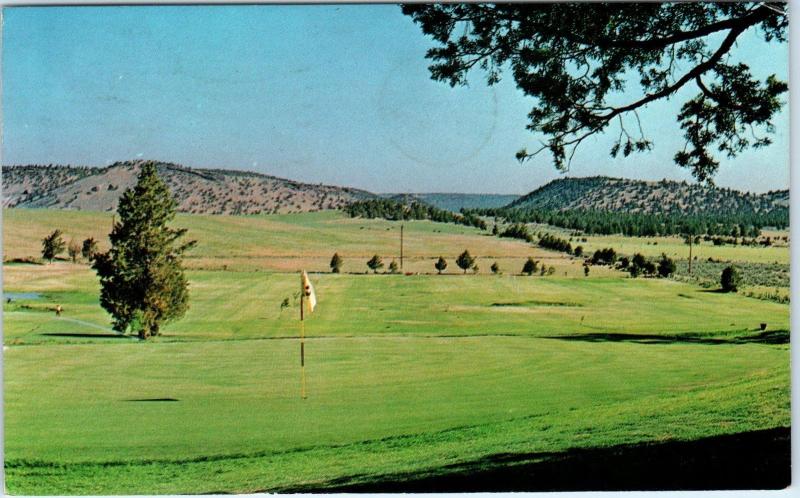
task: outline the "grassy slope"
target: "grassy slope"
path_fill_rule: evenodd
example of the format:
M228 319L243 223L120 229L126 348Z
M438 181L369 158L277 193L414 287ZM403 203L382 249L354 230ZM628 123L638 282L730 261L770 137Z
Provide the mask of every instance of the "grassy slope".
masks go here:
M584 277L312 275L321 304L307 323L309 400L299 400L298 341L279 337L297 336L296 304L282 312L278 304L297 287L297 275L252 271L191 271L192 309L185 319L165 328L165 337L146 343L104 336L107 318L97 303L97 282L87 266L59 263L48 266L4 265L4 290L44 292L43 300L4 304L5 344L21 343L5 352L6 483L11 493L140 493L278 490L301 485L366 481L395 472L438 472L444 466L503 452L560 451L574 447L602 447L622 443L684 439L789 425L788 345L736 342L753 335L758 322L768 321L772 330L788 328L788 306L711 292L677 282L611 277ZM332 246L352 259L381 250L391 251L396 237L389 222L342 219L338 214L236 218L182 216L208 257L225 258L225 264L269 268L275 258L294 270L299 259L285 256L302 236L304 257L327 258ZM406 251L425 256L466 246L483 255L535 251L520 243L477 235L469 229L441 224L406 224L416 242ZM102 232L101 214L12 211L5 211L5 249L22 254L38 248L37 238L58 220L82 233ZM59 320L46 309L58 303L67 311ZM127 401L174 397L178 402Z
M207 269L296 271L302 268L312 271L328 271L331 256L335 251L345 258L343 272L366 272L366 260L376 253L382 256L387 268L392 258L399 258L399 221L352 219L339 212L326 211L317 213L245 216L178 215L175 225L189 229L189 237L200 241L187 260L188 268ZM460 272L455 263L456 256L466 249L476 256L483 272L488 272L492 262L496 260L505 271L520 272L525 259L532 257L559 269L559 275L583 275L579 261L559 253L543 250L518 241L492 237L474 228L426 221L405 222L404 271L435 273L433 263L442 254L449 262L448 274ZM72 237L79 241L91 236L100 242L100 249L107 249L107 235L112 223L112 213L15 209L6 209L3 213L4 258L8 260L15 258L38 257L41 250L41 239L56 228L61 228L68 242ZM611 273L597 268L598 275Z

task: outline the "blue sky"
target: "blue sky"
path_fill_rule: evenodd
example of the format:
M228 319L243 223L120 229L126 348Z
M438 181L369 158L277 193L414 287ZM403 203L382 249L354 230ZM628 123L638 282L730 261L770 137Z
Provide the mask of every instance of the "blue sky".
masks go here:
M375 191L524 193L560 176L545 154L521 165L513 157L521 147L534 148L540 138L524 129L533 100L522 95L509 75L498 85L488 88L480 71L472 74L469 88L455 88L430 80L424 53L433 43L394 5L229 6L4 8L3 34L3 164L47 163L101 165L138 157L176 162L195 167L246 169L314 183L347 185ZM672 163L672 155L684 143L675 119L680 103L697 91L691 87L670 101L657 103L640 113L647 135L656 142L653 152L614 160L608 155L613 134L585 142L573 161L570 176L608 175L657 180L663 178L691 180L690 174ZM789 188L789 112L785 109L777 119L773 146L759 151L749 151L732 160L725 159L716 180L719 185L753 191ZM788 45L767 45L751 32L740 39L733 55L748 61L759 78L773 73L788 78Z

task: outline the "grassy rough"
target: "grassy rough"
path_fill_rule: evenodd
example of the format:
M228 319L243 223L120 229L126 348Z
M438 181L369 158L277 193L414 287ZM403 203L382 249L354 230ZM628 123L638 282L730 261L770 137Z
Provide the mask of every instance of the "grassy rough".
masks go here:
M739 272L741 280L740 293L749 297L785 303L789 303L790 269L789 264L744 262L733 263L718 261L694 261L692 267L692 273L688 274L688 261L677 261L676 275L679 280L694 283L710 289L719 288L722 271L729 266L735 266Z
M387 261L399 257L400 221L352 219L337 210L314 213L246 216L178 215L174 225L188 229L188 238L199 240L197 247L187 254L186 265L192 269L240 271L296 271L302 268L311 271L328 272L331 255L337 251L344 259L342 273L365 273L368 269L365 262L375 253ZM519 273L526 259L531 257L556 268L559 276L581 276L582 269L578 260L557 252L549 251L514 240L499 240L477 229L458 225L425 221L405 221L403 272L435 273L434 262L443 255L451 265L445 273L458 273L454 259L467 248L477 259L486 274L492 262L497 261L506 273ZM100 251L108 248L107 236L112 222L112 213L18 209L4 209L3 231L5 260L40 256L41 239L57 227L64 231L66 240L93 237L99 242ZM605 271L597 275L610 275L615 272Z

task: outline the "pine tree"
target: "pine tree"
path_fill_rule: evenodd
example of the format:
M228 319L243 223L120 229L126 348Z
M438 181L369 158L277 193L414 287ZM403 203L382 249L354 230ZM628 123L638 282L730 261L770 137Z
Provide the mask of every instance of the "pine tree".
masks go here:
M661 258L658 264L657 270L659 275L664 278L667 278L676 272L676 264L671 258L667 257L663 252Z
M441 255L435 264L435 267L437 270L440 275L446 268L447 266L447 263L445 259L444 259Z
M340 273L342 265L343 265L343 259L337 254L339 253L335 253L332 257L330 264L330 266L332 273Z
M59 254L64 251L65 243L63 239L61 230L56 229L49 235L42 240L42 257L50 262Z
M737 292L739 287L741 278L739 272L734 266L729 266L724 268L721 274L721 287L724 292Z
M531 275L537 271L538 262L529 257L524 264L522 271L523 274Z
M96 253L93 266L99 276L101 287L100 303L112 316L114 329L121 332L131 329L142 339L158 335L162 324L182 317L188 308L188 284L182 266L182 254L194 245L194 241L178 244L179 239L186 234L186 229L173 229L168 226L175 216L176 204L167 186L158 176L155 163L147 162L142 165L136 185L124 192L120 199L117 211L119 216L109 236L112 247L107 253Z
M398 263L394 260L392 260L389 266L389 272L393 274L395 274L398 272L399 268L399 267Z
M500 267L497 262L494 262L491 266L490 268L493 274L499 274L500 272Z
M372 269L374 273L377 273L377 270L383 267L382 259L379 255L375 254L367 263L367 266L371 269Z
M90 237L83 241L82 250L82 254L84 258L91 261L97 252L97 243L94 239Z
M460 254L456 260L457 265L463 270L466 275L467 270L473 267L475 263L475 257L471 256L467 249L464 252Z
M624 122L634 118L639 108L680 95L684 100L677 118L686 140L683 148L674 154L675 163L690 170L697 181L711 180L720 166L716 154L734 157L746 149L767 146L772 140L758 132L775 133L773 121L784 104L781 95L789 89L787 83L772 75L761 81L752 74L748 57L737 53L739 36L757 30L768 44L758 56L769 59L772 47L786 40L788 17L784 3L716 2L652 2L633 5L620 2L563 2L519 4L438 3L403 5L402 10L436 43L426 52L431 78L454 86L467 84L474 68L481 68L488 85L495 85L506 71L533 104L526 129L544 136L540 147L530 152L521 149L515 156L522 162L548 150L557 169L567 171L575 151L588 136L601 135L619 123L620 134L609 150L613 157L652 150L652 142L642 134L639 138L628 136Z

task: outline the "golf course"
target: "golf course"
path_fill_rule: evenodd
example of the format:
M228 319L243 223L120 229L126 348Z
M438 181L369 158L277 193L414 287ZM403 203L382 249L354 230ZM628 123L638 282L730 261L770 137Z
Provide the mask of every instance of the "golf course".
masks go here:
M585 276L582 259L470 227L427 221L403 221L403 269L395 275L386 271L392 259L400 262L400 221L350 218L340 211L238 216L178 214L173 224L198 244L185 255L190 300L185 318L166 324L160 334L146 341L112 331L110 316L100 307L98 278L86 259L40 261L41 239L58 227L66 240L93 237L105 252L114 214L109 212L3 209L5 474L7 490L13 494L178 494L364 490L457 490L459 475L465 490L619 489L612 470L601 480L560 482L558 477L586 466L646 465L654 478L641 486L659 486L656 466L677 457L688 465L706 450L714 454L719 467L707 468L709 486L738 485L737 467L722 468L728 455L753 453L767 469L750 480L741 473L742 485L788 486L789 368L789 305L667 278L634 278L610 266L593 265ZM735 263L788 263L789 245L737 247L702 244L694 248L699 267L709 258ZM680 261L688 248L676 237L596 237L589 238L587 249L614 247L622 254L667 252ZM300 270L308 271L319 303L304 320L307 399L300 398ZM477 258L478 271L462 272L455 259L465 249ZM549 274L520 274L528 257L555 269ZM328 265L334 252L343 258L341 273L332 274ZM374 273L365 263L376 253L386 266ZM449 265L441 275L433 267L440 255ZM699 482L674 479L673 486L697 487Z
M790 123L789 5L784 2L604 2L266 3L131 5L113 1L96 5L5 5L2 9L1 141L3 492L16 496L491 493L777 490L792 494L791 423L791 144L799 142Z

